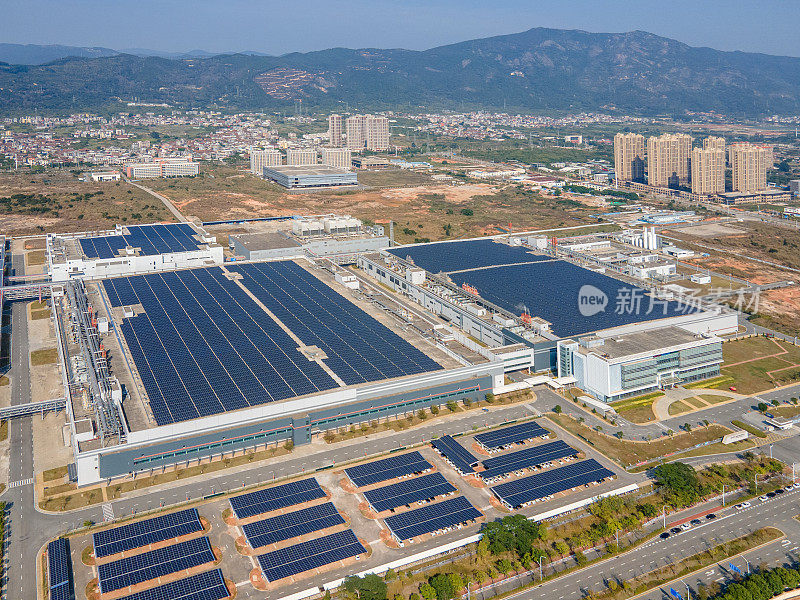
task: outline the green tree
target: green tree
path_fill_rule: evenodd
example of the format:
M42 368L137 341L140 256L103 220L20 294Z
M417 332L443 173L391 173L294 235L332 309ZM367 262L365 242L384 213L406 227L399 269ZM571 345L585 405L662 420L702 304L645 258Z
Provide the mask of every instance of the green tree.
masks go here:
M448 401L446 405L448 409L452 412L455 412L458 408L457 404L455 401L451 400L452 401Z
M692 503L699 498L699 482L696 471L690 466L680 462L676 462L657 466L654 472L657 484L661 487L670 503L684 506Z
M436 591L428 582L423 582L419 587L420 595L426 600L434 600L438 597Z
M346 577L343 583L343 587L346 593L351 597L360 600L386 600L387 596L387 586L385 581L377 575L373 574L368 574L362 578L357 576L350 576Z
M768 409L768 405L764 402L759 402L757 405L758 412L759 411L763 413Z
M555 405L553 409L553 412L556 414L561 414L562 412L562 407L559 405Z

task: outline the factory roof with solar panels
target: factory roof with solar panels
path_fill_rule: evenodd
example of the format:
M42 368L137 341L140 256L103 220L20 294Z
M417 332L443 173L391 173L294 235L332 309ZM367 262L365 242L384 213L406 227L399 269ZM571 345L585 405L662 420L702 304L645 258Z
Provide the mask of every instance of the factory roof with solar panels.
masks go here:
M452 402L475 401L505 386L505 373L522 370L557 372L557 346L564 338L597 331L642 330L675 325L700 331L724 329L714 319L728 319L696 308L684 312L672 301L661 302L664 313L630 314L609 309L584 316L571 307L587 285L610 299L623 288L650 298L644 289L567 260L535 245L490 238L377 249L390 241L379 226L366 226L348 216L326 215L276 219L255 223L185 223L123 226L99 234L48 235L47 254L52 274L64 286L55 306L66 381L80 381L64 391L71 398L77 477L82 484L226 454L281 443L305 444L327 431L394 418ZM436 449L463 474L471 473L478 461L454 439L438 439ZM214 236L233 225L237 231L224 255Z

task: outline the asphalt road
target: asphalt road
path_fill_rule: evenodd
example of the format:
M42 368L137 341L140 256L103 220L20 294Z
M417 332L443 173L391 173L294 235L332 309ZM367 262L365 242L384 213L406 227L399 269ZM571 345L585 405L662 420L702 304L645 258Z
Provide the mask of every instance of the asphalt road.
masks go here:
M760 549L745 554L752 565L766 564L776 566L796 559L800 535L800 523L793 518L800 508L800 492L796 491L762 502L755 500L752 507L741 511L731 508L717 512L718 518L664 540L657 538L631 552L625 553L590 566L573 575L558 578L535 587L514 593L506 597L518 600L558 600L582 598L588 590L601 591L606 587L606 581L614 579L626 580L707 549L723 541L740 536L766 526L773 526L782 529L790 543L785 544L778 540ZM714 565L697 575L684 579L695 594L697 584L730 579L733 573L728 566L728 560L718 565ZM505 585L496 586L491 591L473 593L471 597L485 600L519 585L521 581L515 580ZM674 587L685 596L685 586L674 584L639 597L655 600L669 595L669 587ZM746 563L741 559L731 561L745 571Z

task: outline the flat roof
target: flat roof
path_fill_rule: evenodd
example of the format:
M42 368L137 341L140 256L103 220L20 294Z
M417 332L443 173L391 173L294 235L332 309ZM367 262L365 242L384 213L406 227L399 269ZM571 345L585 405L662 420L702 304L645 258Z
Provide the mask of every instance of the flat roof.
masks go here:
M353 173L350 170L329 165L317 164L319 165L292 165L272 166L264 167L264 171L271 171L285 175L291 176L336 175Z
M656 352L678 346L690 344L702 340L713 340L717 338L706 338L676 326L669 326L660 328L629 333L612 337L598 338L603 340L603 344L587 348L581 345L581 349L586 353L595 352L611 359L617 359L639 354ZM585 340L588 338L579 338Z
M280 232L266 232L262 233L240 234L231 235L230 238L235 240L249 251L254 251L298 247L302 245L297 241Z

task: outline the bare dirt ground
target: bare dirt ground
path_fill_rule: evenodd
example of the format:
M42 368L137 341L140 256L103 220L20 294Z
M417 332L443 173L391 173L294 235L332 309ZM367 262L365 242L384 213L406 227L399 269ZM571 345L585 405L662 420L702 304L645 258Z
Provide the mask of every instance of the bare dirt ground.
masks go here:
M171 215L160 202L148 194L123 182L89 183L79 181L76 173L67 169L49 169L43 173L32 173L27 170L0 173L0 231L7 235L20 235L41 233L47 231L80 231L112 228L118 223L146 223L173 220Z
M727 224L723 223L706 222L698 225L676 228L673 231L677 233L687 234L693 236L709 237L744 234L747 233L747 230Z

